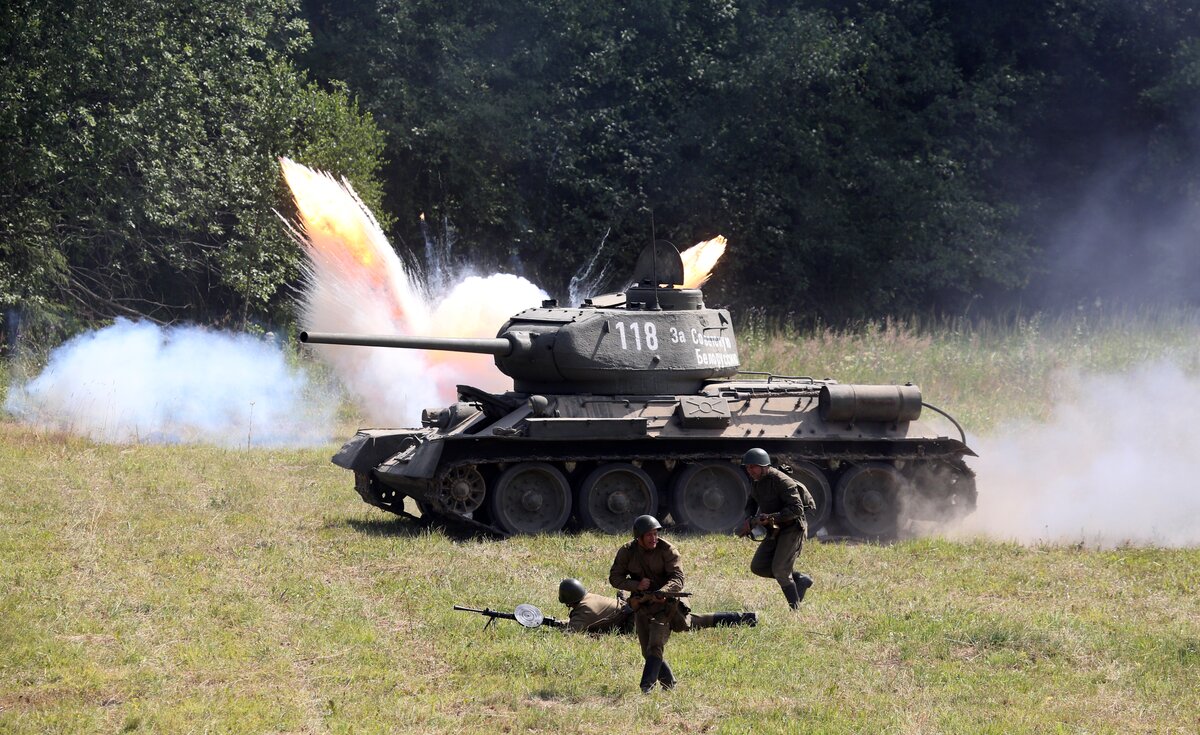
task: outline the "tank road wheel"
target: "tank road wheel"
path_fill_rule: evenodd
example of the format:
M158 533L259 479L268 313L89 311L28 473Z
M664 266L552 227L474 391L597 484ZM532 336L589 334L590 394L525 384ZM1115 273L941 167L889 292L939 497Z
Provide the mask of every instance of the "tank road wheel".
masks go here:
M486 485L483 477L475 465L462 465L448 469L439 475L437 482L437 499L446 511L463 515L471 514L481 506L486 494Z
M743 518L749 492L749 482L742 469L738 466L726 461L709 461L687 465L673 480L670 501L670 511L676 523L686 526L689 530L705 533L724 533L732 531Z
M836 506L837 516L848 534L871 539L893 539L897 532L900 496L907 483L901 474L890 465L877 462L868 462L851 468L840 478L837 488Z
M538 462L527 462L511 466L500 475L490 495L490 509L493 522L509 534L527 534L552 533L562 529L570 514L572 505L570 487L562 472L549 464Z
M833 498L830 485L823 471L816 465L810 462L801 460L790 460L784 456L782 463L791 466L790 476L805 485L812 497L816 505L816 510L806 510L806 518L810 537L815 536L817 532L828 523L832 512Z
M585 527L598 529L606 533L617 534L627 534L635 518L641 515L653 515L658 509L658 494L654 482L646 472L632 464L622 463L612 463L599 466L587 476L580 488L578 514Z

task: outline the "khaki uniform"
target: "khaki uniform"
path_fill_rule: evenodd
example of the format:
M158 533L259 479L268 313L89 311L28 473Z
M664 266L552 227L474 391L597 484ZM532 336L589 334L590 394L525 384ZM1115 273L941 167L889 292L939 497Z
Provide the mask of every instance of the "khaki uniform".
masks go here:
M580 601L571 607L567 625L569 630L577 632L604 633L613 631L630 632L633 626L633 610L622 600L591 593L586 593Z
M639 580L650 579L650 590L678 592L684 589L684 575L677 550L670 542L660 538L655 548L651 550L642 549L635 538L619 548L610 571L609 581L615 588L637 593ZM687 630L690 610L683 600L668 598L664 603L646 603L639 606L634 615L635 627L644 658L662 659L665 646L672 630Z
M579 603L571 606L567 624L568 630L575 632L600 633L618 632L629 633L634 629L634 612L624 600L591 593L586 593ZM719 624L717 614L703 614L692 613L673 617L671 628L673 632L679 632L714 627ZM720 613L724 615L741 615L738 613Z
M751 514L777 514L780 528L778 535L764 540L759 544L751 562L751 571L757 576L776 579L783 588L791 584L795 561L800 553L808 531L804 508L815 509L815 503L806 487L777 468L767 467L763 476L752 484L748 509L757 506Z

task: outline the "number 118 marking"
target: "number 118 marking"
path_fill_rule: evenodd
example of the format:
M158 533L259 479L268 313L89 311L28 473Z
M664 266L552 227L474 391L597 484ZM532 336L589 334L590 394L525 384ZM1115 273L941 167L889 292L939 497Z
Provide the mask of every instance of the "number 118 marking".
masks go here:
M658 342L655 323L644 323L640 325L636 321L628 324L628 329L633 339L636 351L642 351L643 338L647 350L657 350ZM618 321L616 325L619 335L622 349L629 349L626 332L626 323Z

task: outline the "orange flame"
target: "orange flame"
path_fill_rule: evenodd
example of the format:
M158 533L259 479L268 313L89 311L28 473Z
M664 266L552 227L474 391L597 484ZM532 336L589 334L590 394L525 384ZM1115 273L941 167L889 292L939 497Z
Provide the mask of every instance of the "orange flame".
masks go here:
M429 295L427 287L411 278L376 221L349 184L284 158L280 166L296 201L300 222L295 235L309 257L301 303L301 324L307 331L369 334L468 337L493 337L507 317L544 300L546 294L525 279L503 274L465 279L447 294ZM414 420L422 407L452 402L456 383L467 383L488 390L503 390L512 385L488 356L450 352L320 346L317 353L332 366L344 384L361 397L361 406L370 419L382 421Z
M547 294L525 279L506 274L464 278L446 294L428 295L428 287L412 280L373 216L349 184L285 158L280 160L283 175L295 198L300 220L295 234L309 259L301 305L301 323L307 331L463 337L491 337L509 316L540 302ZM488 356L446 352L322 346L318 352L334 369L345 385L361 397L361 407L370 419L383 421L414 420L422 407L454 401L456 383L466 383L487 390L503 390L512 386ZM686 288L698 288L709 276L727 247L724 236L696 244L683 253Z
M685 272L683 288L698 288L707 281L718 262L726 250L727 242L725 237L719 235L711 239L699 243L681 253Z

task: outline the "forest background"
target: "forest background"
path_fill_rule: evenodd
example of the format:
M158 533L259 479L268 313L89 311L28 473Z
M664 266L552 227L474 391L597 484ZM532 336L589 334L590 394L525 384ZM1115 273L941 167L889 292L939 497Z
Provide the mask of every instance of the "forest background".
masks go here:
M983 316L1148 302L1196 305L1200 272L1200 11L1189 2L1124 0L776 2L768 0L643 0L629 5L561 0L253 0L97 0L90 3L13 0L0 7L0 300L7 345L20 333L49 342L121 315L266 330L292 324L302 255L276 216L293 212L276 161L281 155L348 178L414 268L430 242L477 269L531 274L554 296L564 297L572 274L598 252L623 275L642 245L657 237L685 246L722 233L732 245L705 294L711 305L756 309L792 322L839 326L887 316Z

